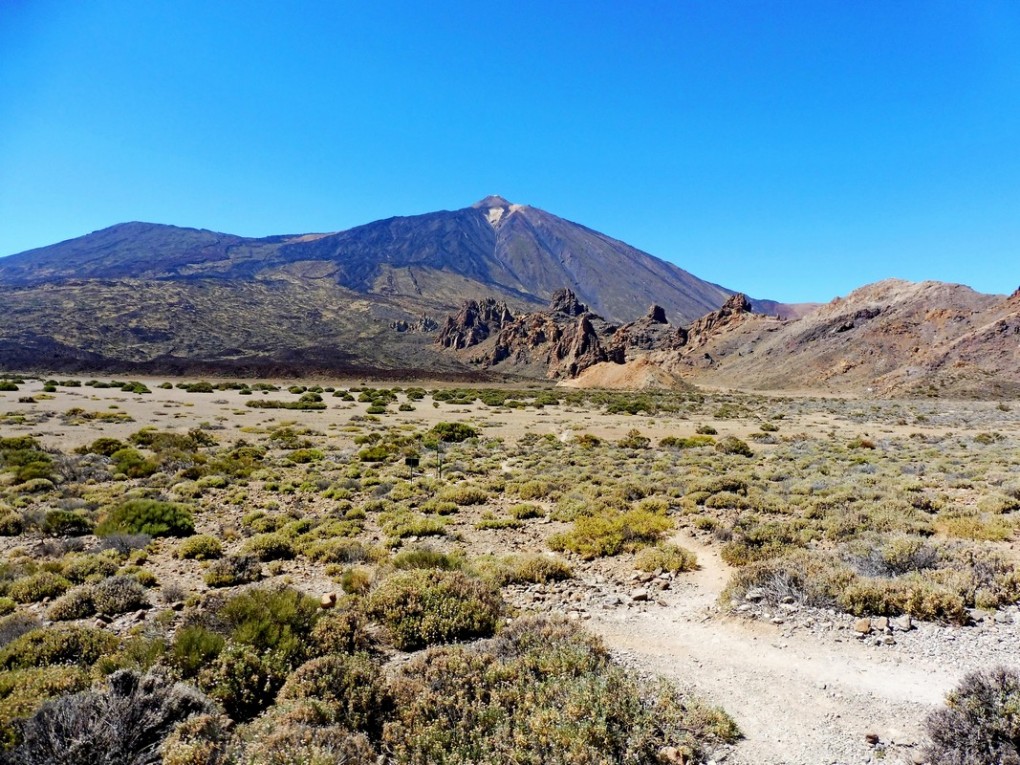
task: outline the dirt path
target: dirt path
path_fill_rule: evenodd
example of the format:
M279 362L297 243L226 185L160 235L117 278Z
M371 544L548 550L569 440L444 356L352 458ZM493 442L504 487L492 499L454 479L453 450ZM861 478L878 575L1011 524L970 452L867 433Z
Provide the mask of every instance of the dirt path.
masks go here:
M924 662L903 663L901 659L858 644L850 637L821 639L809 632L783 634L781 626L722 615L714 607L728 577L727 567L714 551L685 536L675 540L697 552L702 568L681 580L671 606L641 613L615 613L596 618L591 624L624 659L649 672L669 677L725 708L736 719L745 737L726 757L726 762L762 765L773 763L866 763L880 755L865 739L866 733L878 734L888 762L910 761L913 745L922 741L923 719L959 678L953 669Z

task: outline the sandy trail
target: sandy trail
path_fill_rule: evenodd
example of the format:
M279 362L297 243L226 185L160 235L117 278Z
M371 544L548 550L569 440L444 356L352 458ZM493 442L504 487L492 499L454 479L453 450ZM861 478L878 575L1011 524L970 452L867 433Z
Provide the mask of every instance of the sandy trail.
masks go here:
M884 746L895 745L894 763L910 756L910 745L923 741L923 719L959 678L951 668L916 662L906 664L846 637L839 642L806 632L783 633L781 626L721 615L713 609L728 577L727 567L713 550L683 535L675 540L696 552L703 568L682 579L675 605L642 613L608 614L594 620L593 625L611 647L645 670L670 678L726 709L736 719L745 737L727 757L727 762L761 765L768 763L849 763L870 761L877 753L864 739L869 732L879 735Z

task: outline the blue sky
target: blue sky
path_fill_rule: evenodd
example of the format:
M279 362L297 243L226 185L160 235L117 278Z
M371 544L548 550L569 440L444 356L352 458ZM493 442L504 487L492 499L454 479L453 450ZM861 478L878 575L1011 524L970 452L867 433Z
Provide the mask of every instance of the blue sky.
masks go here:
M293 2L158 0L0 0L0 255L40 246L132 219L255 235L341 230L379 218L463 207L492 192L538 207L612 235L712 281L759 296L791 301L826 300L883 277L963 282L985 292L1010 292L1020 285L1020 2L571 2Z

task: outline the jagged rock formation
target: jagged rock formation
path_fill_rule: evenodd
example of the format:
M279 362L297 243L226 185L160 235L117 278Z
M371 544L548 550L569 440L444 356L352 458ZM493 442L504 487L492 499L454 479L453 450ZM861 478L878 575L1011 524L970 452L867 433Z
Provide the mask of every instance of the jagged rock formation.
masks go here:
M444 348L458 350L480 345L490 337L493 325L499 324L498 334L471 359L485 367L511 368L522 373L540 374L553 379L574 378L587 369L602 363L623 364L643 353L682 353L694 342L695 346L703 344L716 333L752 314L750 302L743 294L734 295L720 309L697 320L689 330L671 325L663 308L653 304L645 317L622 327L615 326L593 312L569 289L559 289L553 296L547 311L530 313L509 321L505 320L509 312L494 301L468 301L457 315L449 317L436 343Z
M404 320L398 320L390 323L390 328L398 332L405 333L431 333L439 329L439 323L433 318L423 313L418 320L411 322Z
M505 302L487 298L480 301L468 299L456 315L448 317L435 343L443 348L459 350L477 345L489 337L493 332L497 332L504 326L513 321L513 315Z
M647 315L636 321L622 326L615 334L611 346L626 355L627 351L634 350L646 351L676 349L680 348L687 344L688 332L681 327L674 327L667 320L665 310L657 305L651 305Z
M468 358L472 363L486 367L499 367L503 370L552 378L575 377L580 371L598 363L613 360L622 361L622 355L611 347L611 340L617 328L593 312L569 289L560 289L554 293L547 310L528 313L514 318L506 305L495 301L468 301L457 315L449 317L436 343L443 348L458 351L474 348L476 352Z
M727 328L739 323L752 314L752 307L751 302L745 294L737 293L730 297L718 311L711 312L695 321L687 331L688 336L686 345L692 348L698 348L708 343L715 334Z

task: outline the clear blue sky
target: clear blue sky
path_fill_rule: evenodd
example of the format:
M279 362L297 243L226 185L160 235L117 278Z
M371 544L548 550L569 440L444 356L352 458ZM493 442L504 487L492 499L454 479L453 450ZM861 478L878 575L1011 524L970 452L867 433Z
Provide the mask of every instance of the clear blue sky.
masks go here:
M759 296L792 301L825 300L886 276L963 282L985 292L1010 292L1020 285L1020 1L739 2L570 2L339 2L192 0L0 0L0 254L10 254L132 219L253 235L339 230L384 217L463 207L492 192L538 207L612 235L712 281Z

